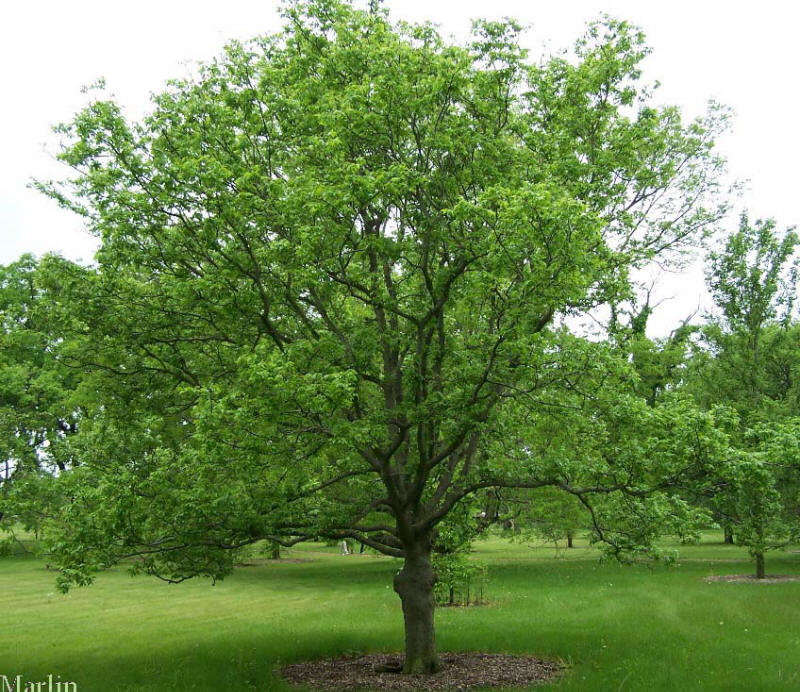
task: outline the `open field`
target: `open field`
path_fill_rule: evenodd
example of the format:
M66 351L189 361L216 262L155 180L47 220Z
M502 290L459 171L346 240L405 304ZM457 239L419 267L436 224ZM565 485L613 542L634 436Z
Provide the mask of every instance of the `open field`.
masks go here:
M63 596L55 591L55 574L36 558L19 556L0 559L0 674L45 680L49 673L77 683L79 692L225 690L283 690L289 688L271 675L274 664L352 652L401 650L402 622L399 602L390 585L399 561L372 555L340 556L334 548L304 544L285 554L297 560L237 568L234 575L213 587L207 580L172 586L147 577L130 578L123 568L99 575L96 584ZM742 548L722 545L720 535L707 533L699 546L679 546L681 560L674 568L599 564L596 552L583 544L555 559L553 547L531 547L495 539L476 543L476 557L489 562L489 606L440 609L437 613L437 640L440 649L530 653L570 663L568 674L552 690L800 690L800 583L760 585L704 582L704 575L751 572L752 566ZM800 574L800 553L769 554L768 573Z

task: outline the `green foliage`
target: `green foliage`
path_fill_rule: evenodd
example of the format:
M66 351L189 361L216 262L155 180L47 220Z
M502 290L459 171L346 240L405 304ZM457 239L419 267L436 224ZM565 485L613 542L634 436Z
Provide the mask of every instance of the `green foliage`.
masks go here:
M530 491L518 491L503 496L509 513L502 517L513 534L524 540L529 540L533 537L541 538L558 546L560 542L571 543L578 533L587 531L590 523L589 514L578 498L560 489L545 487Z
M61 290L74 265L56 256L47 256L38 261L28 254L16 262L0 268L0 521L8 525L21 523L28 528L39 528L43 515L51 514L60 501L59 492L52 487L53 474L66 471L76 462L71 443L85 412L77 395L86 375L65 361L72 345L69 336L79 325L80 316L62 302Z
M798 511L798 495L800 488L800 420L793 419L770 426L762 425L746 431L746 438L738 449L738 457L734 463L724 466L721 472L725 490L720 500L720 505L727 519L734 524L736 541L748 547L754 557L762 556L768 550L785 547L800 537L800 515Z
M704 406L724 405L736 411L727 422L733 449L714 469L715 487L708 502L720 522L733 527L736 540L748 547L755 558L759 576L763 576L765 551L784 546L800 531L800 515L797 511L798 473L797 457L791 451L797 449L797 408L798 325L791 322L796 292L797 259L794 254L799 239L792 230L779 234L772 219L751 224L743 214L737 231L728 238L723 251L711 254L707 280L721 315L703 329L700 348L688 370L686 389Z
M440 605L478 605L484 602L488 580L488 568L485 562L476 561L463 552L444 554L434 554L433 565L437 575L437 579L434 590L436 601Z
M638 377L636 391L646 398L650 405L654 405L658 397L673 388L681 382L689 355L692 337L698 329L688 324L683 324L665 338L651 340L643 334L634 335L628 346Z
M73 429L75 416L66 400L72 393L78 375L60 366L55 357L58 344L58 334L53 315L41 306L45 299L41 275L47 267L39 267L33 256L26 255L16 262L0 269L0 353L3 362L0 371L0 457L12 461L15 467L38 468L43 464L53 468L58 464L63 468L66 462L58 457L58 440Z
M436 577L434 588L434 595L437 603L441 605L466 605L482 602L487 581L487 569L485 564L471 559L472 543L479 529L478 505L474 502L462 502L455 507L437 527L434 538L432 564Z
M575 337L559 326L567 316L629 296L628 272L657 258L668 265L720 217L717 177L722 165L712 148L726 115L715 106L705 118L683 124L677 108L656 106L638 68L648 51L640 32L621 20L591 24L573 56L528 63L515 22L478 22L468 46L450 45L429 25L392 24L384 11L361 12L346 2L323 0L288 4L283 33L227 46L223 55L154 97L150 115L130 123L114 100L97 100L59 130L65 142L59 158L74 171L70 179L39 188L82 216L101 241L96 266L73 291L86 327L74 336L85 368L92 372L93 401L76 443L82 465L59 479L70 501L50 527L51 546L67 581L88 581L92 572L134 555L139 569L176 582L200 574L216 579L229 574L236 550L263 538L287 545L306 537L354 539L398 558L428 552L445 521L477 491L499 487L558 487L590 505L599 496L594 531L617 553L647 550L658 532L682 522L689 511L663 488L706 460L695 439L706 422L672 404L651 411L634 396L606 389L630 377L628 366L611 349Z
M723 402L736 408L745 426L778 413L773 404L788 398L792 387L792 370L796 368L796 327L790 323L795 299L798 259L794 253L799 238L792 229L779 233L773 220L758 221L752 226L744 213L737 231L728 238L723 251L711 253L707 281L721 315L703 331L706 358L698 360L695 374L700 397L715 403ZM783 415L794 415L793 411L785 411Z
M673 395L651 408L639 399L609 412L609 436L602 453L612 456L618 475L641 479L628 492L609 494L592 508L593 540L603 542L606 553L620 559L627 559L641 555L662 559L673 559L657 545L657 537L664 534L691 535L708 521L708 515L685 494L687 490L697 491L707 487L714 466L729 454L730 442L715 415L699 410L690 399Z
M738 231L730 235L722 252L711 252L710 257L708 283L716 304L723 314L728 331L745 333L755 340L764 326L773 319L785 324L791 317L796 295L798 259L793 255L799 239L793 228L779 234L776 230L776 222L772 219L758 220L751 227L746 212L741 215Z
M651 305L651 289L646 291L643 302L632 298L621 304L611 304L608 332L610 341L619 352L631 362L636 377L632 390L653 406L660 397L680 384L683 378L698 328L690 323L694 315L689 316L665 338L651 339L646 335L647 324L656 307Z

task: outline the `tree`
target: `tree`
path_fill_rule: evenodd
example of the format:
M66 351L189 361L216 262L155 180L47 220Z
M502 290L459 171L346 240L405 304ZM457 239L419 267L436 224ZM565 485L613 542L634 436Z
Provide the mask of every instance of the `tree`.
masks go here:
M723 480L723 491L720 495L719 505L726 517L734 525L736 542L746 546L754 560L757 578L765 579L765 555L768 550L784 549L800 537L800 516L797 511L800 494L800 465L797 460L800 447L800 424L796 418L769 426L763 425L747 430L746 439L735 448L736 455L730 464L724 464L719 474Z
M774 440L779 439L790 448L796 447L792 431L796 430L795 416L799 414L792 375L797 363L797 326L791 323L796 290L797 260L794 253L799 238L791 228L778 234L774 220L760 220L751 225L746 214L742 214L738 230L728 237L723 251L711 253L707 281L721 315L704 327L702 344L705 348L694 359L687 387L704 406L729 405L736 413L732 438L738 449L738 463L720 466L719 491L714 493L715 511L732 537L749 548L755 560L757 577L764 578L765 550L784 546L797 535L799 518L795 511L798 474L796 462L788 461Z
M62 479L75 501L66 509L53 543L67 581L85 583L94 569L137 554L137 568L176 582L195 575L224 576L238 547L266 538L286 545L310 536L350 538L405 561L393 584L402 601L406 635L405 673L430 673L439 667L434 644L432 550L438 525L469 495L486 488L559 486L586 500L592 492L623 492L635 482L620 465L568 451L571 439L546 423L561 394L603 379L595 347L553 326L566 315L615 299L627 290L627 271L685 245L722 213L713 203L719 162L711 147L725 116L715 109L707 118L683 125L676 108L656 108L637 79L646 50L641 34L622 21L593 24L577 46L574 62L558 56L537 66L526 61L514 22L478 22L470 46L447 45L431 26L392 25L382 10L361 11L335 0L290 4L283 34L229 46L222 57L155 97L152 115L129 124L113 101L96 101L60 130L66 140L61 158L78 173L63 184L41 184L43 190L81 215L103 243L83 298L97 402L81 443L81 467ZM574 390L577 411L588 395Z
M0 517L8 526L21 521L29 528L38 527L37 506L44 507L48 481L53 474L65 471L73 462L69 441L77 430L82 412L74 397L84 376L79 370L66 366L60 356L69 348L64 336L70 332L74 317L60 308L53 298L58 292L57 278L72 263L55 256L48 256L39 261L30 255L23 255L18 261L0 268Z
M547 487L533 490L520 490L505 494L504 500L509 512L502 517L504 522L513 533L522 537L526 540L534 536L550 541L557 547L560 540L565 541L567 548L572 548L574 538L578 532L588 527L588 517L585 509L576 497L557 488Z

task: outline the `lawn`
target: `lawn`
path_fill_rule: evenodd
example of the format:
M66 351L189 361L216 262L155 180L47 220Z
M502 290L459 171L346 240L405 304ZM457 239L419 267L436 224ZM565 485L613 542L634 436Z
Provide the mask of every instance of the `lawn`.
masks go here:
M57 679L76 682L79 692L289 689L271 674L276 663L354 652L401 650L403 618L390 581L401 562L372 555L341 556L335 549L313 544L299 546L286 554L296 560L237 568L232 576L214 586L202 580L172 586L147 577L131 578L123 568L99 575L95 585L62 595L55 590L55 574L39 559L21 555L0 559L0 675L22 675L24 680ZM489 606L440 609L437 614L437 639L440 650L474 650L527 653L560 659L571 666L564 678L549 690L800 690L800 583L762 584L705 583L705 575L750 572L745 550L721 544L721 536L709 533L698 546L681 546L678 566L624 566L598 562L597 552L581 543L556 557L552 547L511 544L496 537L476 544L476 557L489 563ZM767 572L800 574L800 553L769 554Z

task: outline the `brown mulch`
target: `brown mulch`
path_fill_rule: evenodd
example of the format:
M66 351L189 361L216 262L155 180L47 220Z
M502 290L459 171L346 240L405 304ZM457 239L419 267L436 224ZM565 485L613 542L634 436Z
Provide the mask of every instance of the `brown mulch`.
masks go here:
M800 581L800 576L796 575L771 575L769 574L760 580L753 575L716 575L705 577L705 581L710 582L749 583L770 584L775 583L792 582L796 582Z
M565 668L564 664L532 657L481 653L466 652L440 654L443 670L433 675L406 675L390 672L376 672L376 666L392 668L401 665L402 657L390 654L378 654L340 657L287 665L280 668L280 675L291 684L332 691L383 690L406 692L449 690L466 690L483 687L520 687L551 682L558 678Z
M498 605L497 601L486 599L478 601L471 601L467 603L456 601L452 603L447 602L443 603L436 602L436 608L464 608L487 607L493 607Z
M276 559L268 558L256 559L243 562L239 562L234 565L236 567L259 567L273 564L296 564L314 562L314 559L302 558L280 558Z

